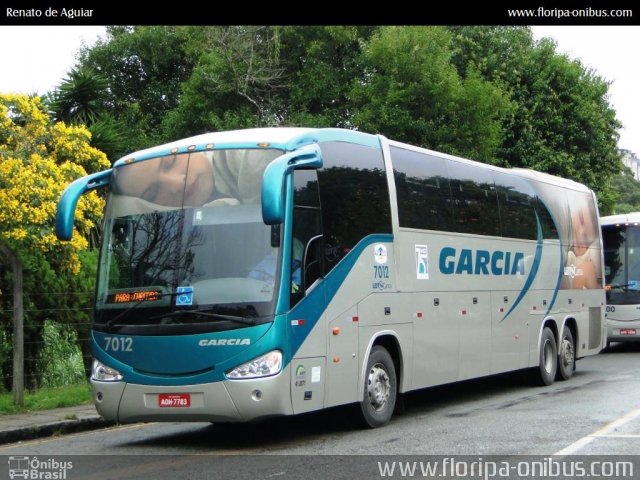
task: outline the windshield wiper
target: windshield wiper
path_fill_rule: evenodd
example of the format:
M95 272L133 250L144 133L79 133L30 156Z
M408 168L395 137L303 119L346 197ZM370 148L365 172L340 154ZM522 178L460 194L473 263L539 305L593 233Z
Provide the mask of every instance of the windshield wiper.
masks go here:
M255 318L247 318L238 316L222 314L211 313L207 310L178 310L150 317L146 320L150 321L167 318L182 316L191 316L189 315L200 316L231 321L248 325L254 325L255 321Z
M152 300L146 298L138 301L121 312L111 319L105 323L105 329L109 329L116 324L117 321L124 317L130 312L136 308L141 304L147 301L155 301L156 299L168 296L174 296L178 293L173 292L171 293L167 293L161 294L154 296Z

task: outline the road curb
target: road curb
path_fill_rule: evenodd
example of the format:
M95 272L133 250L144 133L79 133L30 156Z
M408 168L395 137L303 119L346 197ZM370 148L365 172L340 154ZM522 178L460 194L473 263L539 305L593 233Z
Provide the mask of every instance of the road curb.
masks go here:
M0 431L0 445L4 444L13 443L40 438L44 438L62 434L75 433L105 428L115 425L115 422L107 421L100 417L88 418L58 421L36 426L23 427L4 431Z

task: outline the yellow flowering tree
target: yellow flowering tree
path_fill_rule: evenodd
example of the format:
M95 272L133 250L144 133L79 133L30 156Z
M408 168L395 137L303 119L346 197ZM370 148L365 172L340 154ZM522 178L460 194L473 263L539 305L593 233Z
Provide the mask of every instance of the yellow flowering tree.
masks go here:
M0 94L0 240L15 252L25 266L25 325L30 326L25 332L26 343L37 342L39 327L47 318L70 324L82 321L73 307L79 303L74 291L83 282L78 279L91 279L95 272L83 270L82 265L95 265L95 261L88 257L89 237L101 217L104 202L95 192L85 195L79 201L75 219L76 231L71 242L58 242L54 232L56 206L62 192L71 181L89 173L109 168L110 164L104 153L90 146L90 134L84 126L51 122L40 98L11 94ZM0 326L8 327L11 306L9 273L0 258ZM26 352L25 358L36 358L37 351ZM30 372L27 360L27 375L37 376L37 372ZM37 384L36 378L31 378L30 385ZM0 372L4 359L0 358Z

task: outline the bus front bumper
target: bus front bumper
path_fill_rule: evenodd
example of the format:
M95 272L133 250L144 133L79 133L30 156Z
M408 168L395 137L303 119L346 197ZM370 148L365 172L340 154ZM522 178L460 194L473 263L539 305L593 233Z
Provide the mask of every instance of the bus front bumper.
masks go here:
M614 342L640 341L640 326L637 320L632 322L624 321L619 321L607 319L606 323L607 327L607 342Z
M290 370L286 368L277 375L258 379L236 380L227 380L214 383L177 386L154 386L116 382L106 382L91 380L94 401L98 413L106 419L120 423L159 421L197 422L201 421L216 422L243 422L293 413L290 395Z

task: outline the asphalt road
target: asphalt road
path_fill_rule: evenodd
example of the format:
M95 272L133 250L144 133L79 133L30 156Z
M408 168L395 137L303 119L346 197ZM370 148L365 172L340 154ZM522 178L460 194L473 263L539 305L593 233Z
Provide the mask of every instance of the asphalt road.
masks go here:
M549 387L532 387L517 373L428 389L406 395L404 412L382 429L363 430L354 425L352 408L343 408L307 415L276 419L251 425L230 425L159 423L129 425L0 447L0 456L37 456L43 459L73 454L75 468L66 478L106 479L111 478L231 478L369 478L374 475L380 476L378 462L403 458L442 461L446 458L526 458L519 456L584 455L640 455L640 345L614 344L609 351L579 361L574 377L567 382L557 382ZM0 465L0 479L6 473Z

